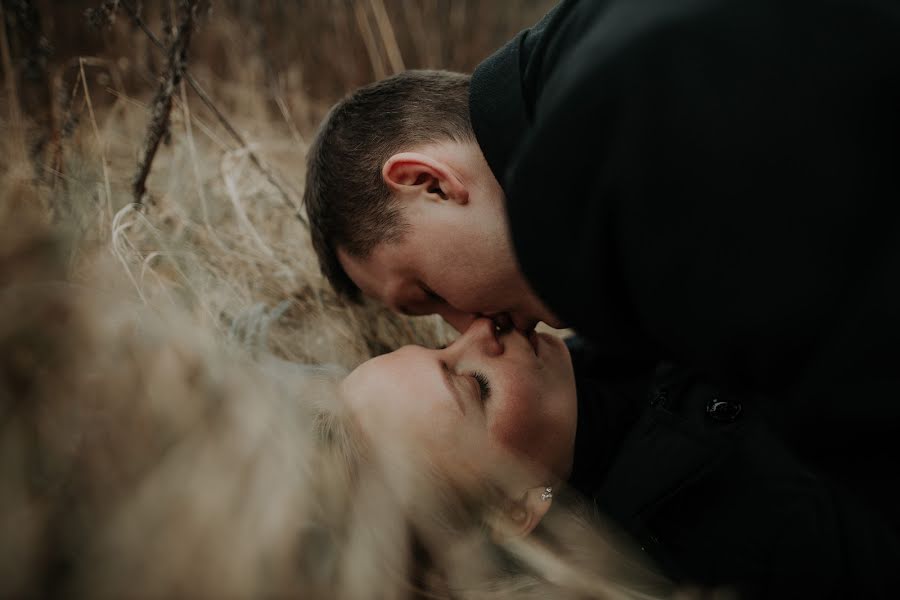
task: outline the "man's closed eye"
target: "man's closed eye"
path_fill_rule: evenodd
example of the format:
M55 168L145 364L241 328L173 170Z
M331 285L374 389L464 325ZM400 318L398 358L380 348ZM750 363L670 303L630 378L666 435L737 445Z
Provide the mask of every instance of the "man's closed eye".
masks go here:
M426 286L423 286L422 289L425 295L425 298L431 303L435 305L439 305L446 304L446 301L439 295Z

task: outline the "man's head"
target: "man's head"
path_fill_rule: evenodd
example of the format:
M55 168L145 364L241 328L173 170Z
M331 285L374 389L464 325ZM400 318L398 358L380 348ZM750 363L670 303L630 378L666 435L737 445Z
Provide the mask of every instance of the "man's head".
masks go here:
M516 263L507 226L502 189L485 161L470 125L468 103L468 75L439 71L410 71L362 88L337 104L326 118L309 153L305 201L312 229L313 243L324 273L338 293L357 300L360 293L379 299L392 309L409 314L439 314L462 332L477 315L511 319L519 329L528 329L541 319L555 326L561 325L528 286Z

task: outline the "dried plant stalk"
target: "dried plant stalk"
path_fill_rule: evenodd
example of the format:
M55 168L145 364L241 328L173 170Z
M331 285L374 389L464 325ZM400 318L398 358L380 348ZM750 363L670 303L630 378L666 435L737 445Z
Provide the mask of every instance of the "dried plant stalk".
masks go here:
M369 22L369 18L364 4L358 2L354 4L354 11L361 37L364 42L371 64L374 76L376 80L384 79L388 74L381 55L378 44L375 37Z
M166 72L153 103L151 119L133 183L134 200L137 205L142 203L146 193L146 181L160 143L168 131L173 95L180 83L186 71L188 50L194 26L198 0L182 0L180 7L181 17L169 53Z
M390 63L393 74L398 74L406 69L395 33L386 9L382 0L369 0L370 5L378 27L386 54Z
M265 176L267 180L279 193L283 201L294 213L303 226L308 228L308 223L299 206L292 201L290 196L278 179L263 163L256 153L252 151L243 137L218 108L196 79L186 70L184 74L184 78L201 100L240 147L246 149L247 155L255 167ZM165 46L142 19L136 7L129 0L119 0L120 4L129 14L133 21L159 50L166 51Z

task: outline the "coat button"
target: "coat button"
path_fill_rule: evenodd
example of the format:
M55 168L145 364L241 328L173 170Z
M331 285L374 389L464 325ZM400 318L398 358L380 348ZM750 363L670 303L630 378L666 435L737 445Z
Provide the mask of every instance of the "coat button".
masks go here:
M742 411L742 403L732 400L722 400L718 397L714 397L707 403L706 410L707 415L712 419L719 422L728 423L734 422L738 417Z

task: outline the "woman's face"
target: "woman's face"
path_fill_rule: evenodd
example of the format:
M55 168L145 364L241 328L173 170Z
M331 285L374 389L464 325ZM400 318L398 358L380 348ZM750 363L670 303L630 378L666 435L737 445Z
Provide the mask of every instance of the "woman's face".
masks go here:
M365 431L375 435L386 431L413 436L414 444L429 451L428 459L444 470L466 469L470 475L484 469L487 453L498 451L511 452L549 477L566 479L571 469L577 415L577 404L573 371L568 351L562 341L549 334L533 334L528 338L516 331L500 334L489 319L479 319L453 344L443 349L433 350L417 346L408 346L366 362L350 374L341 384L341 391ZM546 480L531 482L539 486Z

